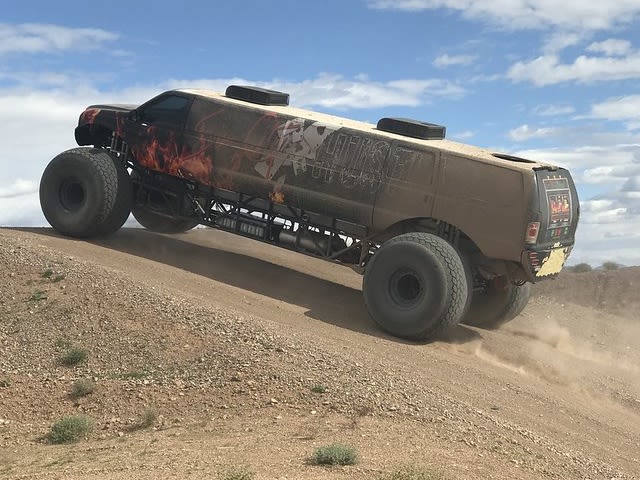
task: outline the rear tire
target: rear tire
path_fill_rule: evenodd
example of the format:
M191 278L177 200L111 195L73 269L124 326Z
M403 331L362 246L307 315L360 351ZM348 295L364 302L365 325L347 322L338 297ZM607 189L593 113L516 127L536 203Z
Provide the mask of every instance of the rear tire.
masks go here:
M132 211L134 218L146 229L157 233L174 234L186 232L194 228L200 222L189 219L175 218L162 215L144 207L134 207Z
M531 287L529 283L522 285L509 284L505 286L501 286L496 282L490 282L486 292L482 293L474 294L467 312L462 320L462 323L488 329L495 329L514 319L521 313L528 303L531 293Z
M126 168L117 158L105 150L87 147L80 147L63 152L54 158L45 169L41 179L39 192L41 208L46 219L54 229L65 235L81 238L86 238L113 233L121 227L129 214L132 201L131 185Z
M371 317L382 329L396 336L413 340L422 340L435 337L457 324L464 311L468 290L463 264L456 250L444 240L432 234L417 232L398 236L384 243L372 258L365 271L363 283L364 300Z
M138 199L142 197L145 203L139 204L138 202L134 202L132 213L135 219L146 229L157 233L172 234L182 233L191 230L200 223L197 219L174 217L162 214L150 207L148 193L143 190L137 190L135 195ZM134 170L130 173L136 189L142 189L145 187L140 182L140 174ZM165 200L158 200L160 202Z

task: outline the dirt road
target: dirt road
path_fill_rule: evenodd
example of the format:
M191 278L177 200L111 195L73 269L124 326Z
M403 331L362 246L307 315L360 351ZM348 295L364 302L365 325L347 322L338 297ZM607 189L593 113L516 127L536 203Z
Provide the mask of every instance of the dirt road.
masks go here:
M60 238L51 229L0 230L0 478L215 478L231 466L246 466L259 479L377 478L401 465L416 465L448 479L522 478L603 479L640 479L640 316L637 309L640 268L628 268L615 272L562 275L558 281L544 283L521 316L500 330L489 331L460 326L444 340L421 344L402 341L380 332L368 318L361 299L360 277L349 269L205 228L176 236L160 236L136 229L124 229L109 239L89 242ZM43 438L57 419L73 413L87 413L96 424L87 439L73 445L49 445ZM307 461L315 448L335 441L355 446L360 457L356 466L324 468ZM72 344L89 352L87 361L71 368L60 364L59 357ZM68 395L74 380L93 378L96 391L79 399ZM156 411L147 429L140 425L140 417Z

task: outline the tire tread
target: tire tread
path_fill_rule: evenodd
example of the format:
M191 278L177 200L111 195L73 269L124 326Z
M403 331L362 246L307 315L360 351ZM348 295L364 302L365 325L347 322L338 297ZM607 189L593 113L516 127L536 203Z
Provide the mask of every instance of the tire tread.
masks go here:
M402 336L415 340L423 340L441 335L448 330L458 324L464 312L468 293L467 280L462 261L455 248L443 239L432 234L421 232L412 232L397 236L384 243L381 249L394 244L404 242L409 242L421 245L436 255L438 261L442 264L447 280L446 290L448 298L445 309L438 320L434 325L414 334ZM363 290L367 292L369 279L365 271L363 283ZM377 260L375 253L366 269L372 268ZM366 307L371 311L371 306L366 292L364 296Z
M40 199L45 216L51 225L61 233L78 238L87 238L110 233L118 229L126 219L119 223L124 211L128 207L126 198L121 199L120 190L122 174L112 154L102 149L87 147L77 147L61 153L52 160L44 171L40 186ZM71 221L55 197L51 197L52 189L56 187L51 182L59 181L61 173L73 168L78 169L80 177L87 181L91 179L97 180L93 185L95 202L90 212ZM122 163L119 167L127 171Z

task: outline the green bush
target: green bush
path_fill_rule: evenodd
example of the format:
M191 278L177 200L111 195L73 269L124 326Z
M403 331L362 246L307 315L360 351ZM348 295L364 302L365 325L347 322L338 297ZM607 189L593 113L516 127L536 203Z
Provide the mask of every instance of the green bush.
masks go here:
M403 466L380 476L378 480L444 480L444 476L441 474L422 467L408 466Z
M94 391L95 385L94 381L88 378L82 378L77 380L72 384L71 395L72 397L77 398L82 397L88 395Z
M90 432L93 427L93 423L92 419L84 415L78 415L76 416L72 416L64 417L53 425L50 432L47 437L50 443L57 444L75 443L80 440Z
M592 271L592 266L587 263L581 263L569 268L570 271L576 273L582 273Z
M56 348L63 350L66 350L70 348L72 344L71 345L71 341L65 338L58 338L55 343Z
M85 350L77 347L70 347L61 358L61 363L66 366L73 366L83 362L87 359L89 353Z
M609 261L602 263L602 268L605 270L618 270L621 266L621 265L615 262Z
M29 300L31 301L38 302L44 300L48 298L46 292L45 292L41 290L37 290L30 296Z
M158 414L156 410L152 408L147 408L143 413L139 424L140 428L148 428L154 425L158 418Z
M256 474L246 467L232 467L219 474L219 480L252 480Z
M354 465L357 461L357 452L352 446L334 443L329 445L317 448L314 453L313 458L313 462L318 465Z

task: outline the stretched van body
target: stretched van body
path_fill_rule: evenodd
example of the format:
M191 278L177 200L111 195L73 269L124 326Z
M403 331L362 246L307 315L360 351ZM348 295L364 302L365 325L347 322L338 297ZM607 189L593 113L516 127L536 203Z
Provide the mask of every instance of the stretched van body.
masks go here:
M165 92L142 105L93 105L81 114L75 136L80 147L58 155L45 170L41 184L41 202L48 221L62 233L82 237L110 234L119 228L131 211L140 224L160 233L178 233L202 224L351 266L364 274L363 293L371 316L382 328L396 335L416 339L430 338L460 321L491 328L515 317L525 307L529 294L529 283L557 276L573 246L579 211L577 192L568 170L447 140L443 126L397 118L383 118L375 125L290 107L287 94L253 87L229 86L225 95L203 90L184 89Z

